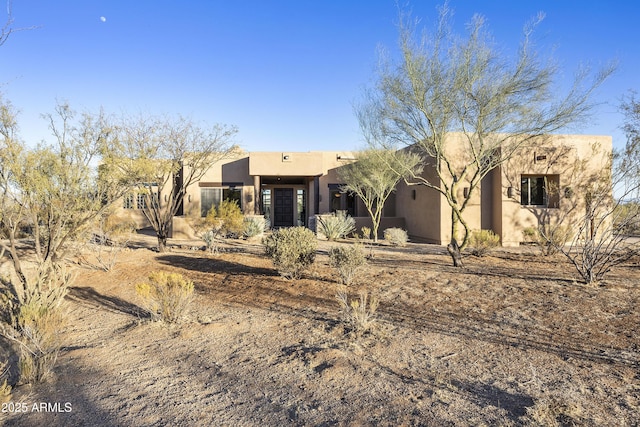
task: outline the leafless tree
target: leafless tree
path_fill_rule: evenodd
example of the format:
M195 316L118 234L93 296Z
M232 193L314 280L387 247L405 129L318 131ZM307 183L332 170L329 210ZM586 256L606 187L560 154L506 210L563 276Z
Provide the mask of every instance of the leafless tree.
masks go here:
M131 186L144 200L141 207L144 215L156 233L158 241L158 250L164 253L174 218L182 204L188 187L199 180L214 163L226 158L238 150L232 143L232 138L238 132L234 126L216 125L210 128L204 128L188 118L129 117L124 119L119 127L117 141L105 151L103 167L118 175Z
M640 254L640 242L628 235L640 227L640 136L640 106L634 95L632 94L621 103L621 110L625 115L625 122L623 126L627 139L624 149L614 152L609 158L599 174L588 179L579 179L574 192L572 208L579 214L566 223L574 233L568 244L557 247L575 267L581 279L589 284L602 282L613 267L619 265Z
M13 1L9 0L6 3L6 12L7 16L4 24L0 30L0 46L4 44L11 34L20 31L28 30L37 28L37 26L24 27L16 28L13 26L15 20L13 14Z

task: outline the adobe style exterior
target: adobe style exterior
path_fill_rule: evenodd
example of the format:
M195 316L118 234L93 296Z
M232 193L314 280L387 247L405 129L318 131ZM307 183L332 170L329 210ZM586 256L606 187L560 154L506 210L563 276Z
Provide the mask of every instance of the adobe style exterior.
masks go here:
M357 229L371 223L364 205L355 196L342 192L338 172L341 167L356 160L351 152L325 151L305 152L263 152L239 153L236 157L213 164L198 182L188 187L180 216L174 219L173 238L195 237L188 224L188 218L204 217L210 208L225 199L237 200L245 215L264 215L271 227L305 226L314 229L317 215L344 210L356 219ZM607 166L613 143L610 136L554 135L539 140L532 146L524 147L507 163L491 171L482 181L479 190L474 192L463 216L472 229L489 229L499 235L503 246L515 246L524 241L523 229L535 226L541 221L551 221L562 216L573 202L569 199L582 180L597 178ZM380 232L389 227L405 228L412 240L445 245L450 241L451 211L444 197L434 190L423 186L400 183L385 205ZM119 212L141 221L134 200ZM437 183L433 169L426 167L422 175L433 183ZM454 141L463 135L450 134ZM453 154L462 159L465 153ZM462 184L460 191L468 191Z

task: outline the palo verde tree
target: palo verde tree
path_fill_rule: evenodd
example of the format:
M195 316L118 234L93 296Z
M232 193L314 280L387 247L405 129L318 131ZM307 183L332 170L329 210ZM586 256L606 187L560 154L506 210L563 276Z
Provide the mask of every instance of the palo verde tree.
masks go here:
M564 96L558 97L554 82L559 70L554 64L539 57L532 43L533 30L542 19L542 14L524 28L524 35L516 56L512 58L494 43L481 16L475 15L468 27L466 38L453 34L450 24L450 12L446 5L441 8L435 31L416 34L416 25L405 16L401 16L399 27L400 60L396 62L383 58L376 85L366 93L357 114L365 135L380 135L387 146L410 146L424 157L425 174L414 174L410 180L438 191L451 209L450 242L447 247L455 266L462 265L461 252L467 246L470 232L464 213L484 177L524 147L547 135L587 117L593 106L589 95L613 72L613 66L591 75L588 70L578 73L571 87ZM377 145L380 138L375 138L370 144Z
M395 190L396 186L401 180L420 173L422 168L421 164L422 160L419 155L407 150L369 149L356 153L356 161L338 169L339 180L345 184L341 187L344 191L353 193L361 199L367 210L372 220L372 227L374 242L378 241L378 231L385 202Z
M53 139L50 144L43 143L34 148L24 144L18 135L16 113L10 103L0 99L0 254L9 256L15 275L9 278L0 277L0 335L18 343L21 382L41 381L55 363L61 344L59 338L64 312L60 309L72 278L63 265L66 245L86 228L109 206L110 202L121 197L126 188L106 175L99 177L96 170L98 153L112 135L103 114L76 114L67 104L59 104L54 114L47 115ZM29 259L29 269L25 267L25 259Z
M157 236L159 251L164 253L174 218L183 202L187 187L198 181L212 164L228 157L238 149L230 143L237 130L234 126L216 125L210 128L202 127L190 119L179 117L174 119L166 118L138 118L124 118L118 128L118 137L104 153L103 169L111 174L119 175L123 181L128 183L142 202L138 204Z
M30 230L38 266L45 272L63 258L66 245L106 209L111 202L121 197L127 188L105 174L99 179L96 169L99 153L112 135L111 130L103 113L93 115L88 113L78 114L63 102L56 106L55 113L46 115L54 141L51 145L42 144L33 149L27 146L19 139L15 109L7 101L0 104L0 156L2 161L0 169L0 229L7 240L0 242L0 249L9 254L19 280L26 289L27 279L21 266L17 238L20 227Z

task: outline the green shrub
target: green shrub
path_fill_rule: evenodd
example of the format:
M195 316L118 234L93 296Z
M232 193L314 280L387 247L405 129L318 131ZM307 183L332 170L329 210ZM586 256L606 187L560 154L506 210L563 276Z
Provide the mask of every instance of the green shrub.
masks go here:
M193 299L194 287L193 283L180 274L157 271L150 274L147 282L143 282L135 285L136 292L142 299L144 308L151 314L154 319L169 323L178 323L188 310L188 307Z
M472 249L472 254L476 256L481 257L488 254L492 250L500 246L500 237L490 230L473 230L469 238L469 245Z
M243 232L244 226L244 217L240 208L236 200L228 200L228 199L221 202L217 209L213 205L205 218L205 223L209 228L213 230L217 237L227 238L233 236L238 236Z
M204 219L196 221L193 225L195 230L197 231L211 253L216 253L218 250L218 245L219 239L240 236L244 230L244 217L236 201L227 199L221 202L218 207L212 206Z
M308 268L314 262L317 248L317 239L312 231L304 227L292 227L290 228L282 228L273 232L270 236L265 237L262 241L265 249L265 253L271 258L276 268L281 275L286 278L291 279L299 278L304 270Z
M344 211L338 211L329 215L323 215L318 218L318 229L330 242L346 236L355 230L355 220Z
M400 228L389 228L384 230L384 239L394 246L406 246L408 240L408 236L406 231Z
M262 236L266 228L266 221L264 217L256 216L250 216L244 218L244 229L243 233L245 237L249 239Z
M366 258L361 244L355 244L350 246L334 246L329 251L329 255L330 265L338 270L343 285L350 285L355 277L357 272L366 264Z

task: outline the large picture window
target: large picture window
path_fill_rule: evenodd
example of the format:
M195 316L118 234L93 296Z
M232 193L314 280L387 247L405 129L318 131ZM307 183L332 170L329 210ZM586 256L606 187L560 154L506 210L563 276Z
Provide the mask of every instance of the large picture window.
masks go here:
M242 189L233 187L226 188L220 187L209 187L205 188L201 188L201 216L204 218L214 205L217 208L223 200L227 200L236 201L241 210L242 208Z
M357 212L356 211L356 196L352 193L347 193L342 191L340 184L329 184L330 202L330 208L331 212L335 212L341 210L347 211L350 216L355 217Z
M559 185L559 175L521 175L521 204L527 206L537 206L557 208L559 203L558 193Z

